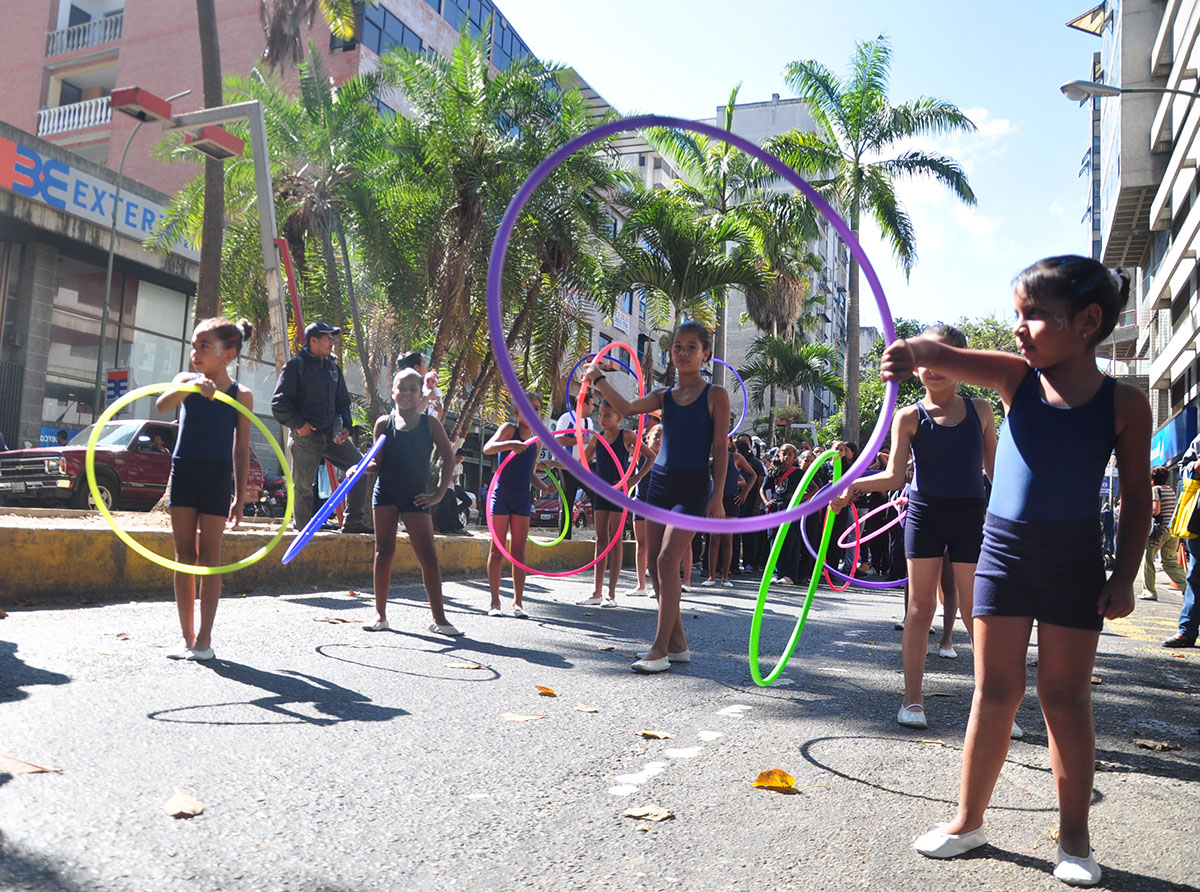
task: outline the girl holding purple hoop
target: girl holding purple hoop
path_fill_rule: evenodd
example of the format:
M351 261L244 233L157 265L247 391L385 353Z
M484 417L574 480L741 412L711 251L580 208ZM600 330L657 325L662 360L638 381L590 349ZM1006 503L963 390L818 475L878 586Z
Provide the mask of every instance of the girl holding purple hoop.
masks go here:
M723 492L728 463L729 394L725 388L707 383L700 371L711 355L711 333L700 322L686 321L674 331L670 353L678 376L675 386L658 388L631 403L605 381L602 370L593 363L584 373L608 402L622 415L627 416L662 409L663 445L649 473L649 504L696 516L724 517ZM647 519L647 535L651 557L650 573L660 600L655 640L644 656L631 665L634 672L646 674L664 672L675 662L691 661L680 613L681 571L685 561L690 561L693 531Z
M1097 344L1110 335L1129 296L1129 279L1088 257L1061 256L1044 259L1018 274L1014 288L1015 336L1021 354L963 351L932 339L896 340L881 357L881 376L888 381L902 381L920 367L998 391L1008 412L996 457L996 472L974 588L975 690L966 734L957 815L914 841L914 850L931 858L955 858L987 843L983 818L1009 749L1008 729L1026 688L1026 652L1035 620L1038 625L1037 691L1046 726L1059 810L1056 878L1070 885L1095 886L1103 874L1090 846L1089 811L1093 795L1095 738L1090 684L1103 620L1128 616L1134 608L1133 584L1140 570L1151 514L1149 468L1151 413L1146 396L1133 385L1114 381L1096 367ZM1107 578L1100 541L1097 491L1114 450L1122 483L1122 510L1115 565Z
M972 634L971 612L973 581L982 540L985 505L981 469L991 477L996 451L996 430L991 405L985 400L960 397L956 378L921 366L917 371L926 393L920 401L894 413L891 451L887 470L857 479L832 506L839 510L858 492L884 492L902 486L910 450L915 464L905 529L905 550L909 580L909 594L902 643L905 694L896 720L902 726L921 729L927 728L922 688L929 632L937 606L937 594L944 554L949 554L967 631ZM918 341L932 341L961 349L967 347L964 335L952 326L938 324L925 329Z

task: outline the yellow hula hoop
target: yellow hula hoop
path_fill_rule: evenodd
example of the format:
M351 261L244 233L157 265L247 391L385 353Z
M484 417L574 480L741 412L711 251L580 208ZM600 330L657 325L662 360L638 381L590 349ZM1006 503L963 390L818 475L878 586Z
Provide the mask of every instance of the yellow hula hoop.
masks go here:
M219 391L214 395L217 399L232 406L258 427L280 460L287 486L287 502L279 530L266 545L242 560L219 566L205 566L186 564L159 555L137 541L119 527L100 495L95 476L95 450L105 423L127 405L145 396L173 391L201 392L196 384L170 382L145 386L132 391L113 402L96 421L87 444L85 467L88 486L96 507L109 526L126 545L146 559L169 570L200 576L224 574L248 567L265 557L281 541L287 530L293 512L294 490L291 470L283 451L270 431L254 413L238 401Z

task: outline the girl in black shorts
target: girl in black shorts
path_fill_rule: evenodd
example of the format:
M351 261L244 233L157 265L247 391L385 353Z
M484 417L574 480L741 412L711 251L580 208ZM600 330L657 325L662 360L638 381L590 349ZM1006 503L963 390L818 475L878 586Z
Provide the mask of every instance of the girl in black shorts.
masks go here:
M970 635L973 581L980 550L985 508L982 473L992 474L996 445L995 422L990 404L985 400L960 397L955 379L921 367L918 372L926 393L921 401L896 412L892 428L892 448L887 471L859 478L833 506L840 510L854 492L884 492L901 487L910 450L915 464L905 529L905 550L909 580L909 598L902 641L905 693L896 721L905 727L927 728L922 689L929 630L937 607L937 591L944 553L950 555L965 625ZM921 336L962 349L967 344L962 333L949 325L927 327Z
M251 336L251 324L243 318L236 324L225 318L211 318L198 323L192 335L190 361L195 372L182 372L173 379L175 383L197 384L201 393L170 391L157 398L156 409L165 414L182 405L178 435L173 454L168 500L176 561L194 565L220 566L223 534L227 520L235 529L240 523L247 494L249 459L249 419L227 403L216 401L215 394L219 390L249 409L253 407L252 392L229 376L227 364L236 360L243 341ZM171 659L212 660L211 634L222 586L222 575L200 576L200 628L194 629L195 575L175 572L174 589L183 639L182 647L167 654Z

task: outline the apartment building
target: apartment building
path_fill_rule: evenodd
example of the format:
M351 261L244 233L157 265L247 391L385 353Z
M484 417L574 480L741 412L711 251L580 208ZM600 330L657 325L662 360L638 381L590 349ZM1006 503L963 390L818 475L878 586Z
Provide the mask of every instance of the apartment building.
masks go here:
M1096 133L1092 161L1098 171L1098 194L1091 208L1099 223L1099 257L1108 267L1123 267L1135 273L1132 299L1112 339L1098 352L1112 359L1114 370L1142 382L1149 392L1155 429L1151 460L1157 464L1173 464L1196 432L1196 407L1200 392L1200 303L1197 299L1200 274L1197 264L1197 237L1200 232L1200 178L1196 172L1200 156L1200 99L1190 94L1200 88L1196 73L1200 60L1200 1L1185 0L1109 0L1092 10L1101 49L1091 68L1092 79L1111 86L1151 91L1091 99ZM1165 89L1180 90L1182 94L1158 92Z

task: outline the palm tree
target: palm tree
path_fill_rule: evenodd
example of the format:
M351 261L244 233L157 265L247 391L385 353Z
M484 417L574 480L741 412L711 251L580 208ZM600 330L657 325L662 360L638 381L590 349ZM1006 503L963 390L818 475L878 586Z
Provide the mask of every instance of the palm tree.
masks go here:
M721 288L736 287L755 297L767 292L768 275L748 251L726 251L727 245L747 245L753 236L746 224L732 215L704 217L697 214L694 204L674 192L656 190L627 197L628 218L612 243L617 259L607 278L606 297L601 307L611 314L618 295L633 289L647 298L647 318L653 328L669 334L687 317L711 324L715 321L714 296ZM673 363L669 361L663 380L670 384L674 378Z
M783 338L761 334L752 344L747 352L748 364L739 371L747 382L754 405L761 409L765 392L769 388L781 387L790 395L792 403L799 402L801 389L815 390L821 387L829 388L839 400L843 394L841 381L835 370L839 353L833 345L822 343L804 343L799 337ZM771 429L773 433L775 417L771 416Z
M304 50L303 30L311 27L319 11L335 36L346 41L356 37L357 26L354 0L260 0L260 17L266 41L263 60L273 70L289 64L297 67L305 57ZM378 0L370 0L374 6Z
M954 196L970 206L976 202L965 173L954 159L938 153L910 149L893 158L881 158L906 138L974 130L973 122L955 106L941 99L922 97L896 105L889 103L887 92L892 50L883 36L857 44L847 78L839 78L817 60L791 62L786 69L787 83L806 104L817 128L817 133L792 131L767 142L765 147L796 169L812 177L813 183L847 213L850 228L858 235L863 212L872 215L907 275L916 259L915 233L910 219L896 195L895 184L899 177L930 177L949 188ZM857 259L851 258L847 311L844 436L857 442L859 430L859 271Z

